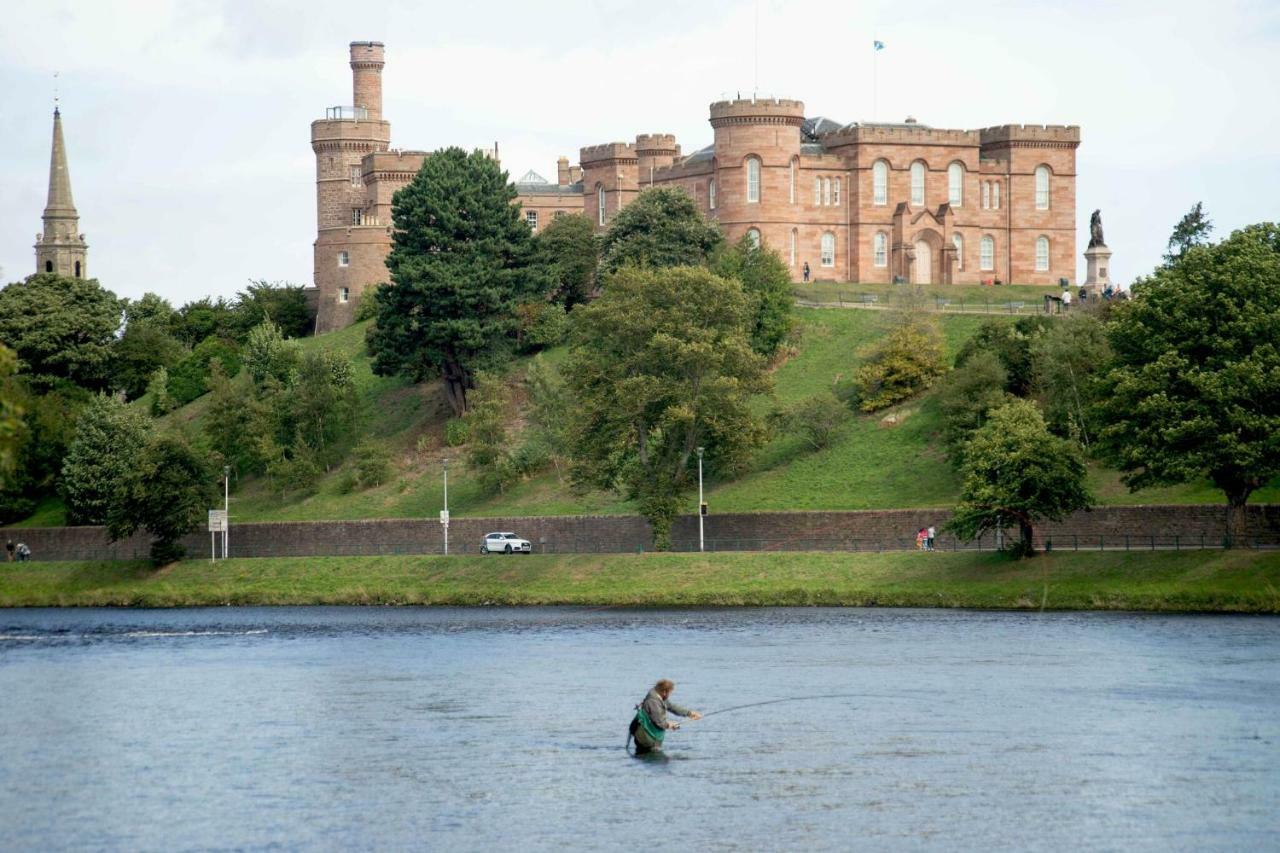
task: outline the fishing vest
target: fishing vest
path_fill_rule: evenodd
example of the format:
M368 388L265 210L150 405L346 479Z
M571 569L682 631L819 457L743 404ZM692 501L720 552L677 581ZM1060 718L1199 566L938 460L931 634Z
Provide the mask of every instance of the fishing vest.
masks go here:
M642 705L638 705L637 708L636 718L643 729L657 744L662 744L665 736L665 730L656 726L652 721Z

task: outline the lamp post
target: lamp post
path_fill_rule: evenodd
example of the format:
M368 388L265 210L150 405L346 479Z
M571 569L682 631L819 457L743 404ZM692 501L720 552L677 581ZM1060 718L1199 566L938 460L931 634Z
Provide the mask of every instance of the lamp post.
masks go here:
M699 495L699 505L698 509L699 527L699 551L704 552L704 525L705 505L703 499L703 458L704 448L700 445L697 449L698 463Z
M443 509L441 515L441 521L443 528L443 553L448 556L448 540L449 522L448 499L448 467L449 461L447 457L443 461Z
M223 554L225 560L228 556L229 536L229 478L231 469L229 465L224 465L224 511L225 519L223 529Z

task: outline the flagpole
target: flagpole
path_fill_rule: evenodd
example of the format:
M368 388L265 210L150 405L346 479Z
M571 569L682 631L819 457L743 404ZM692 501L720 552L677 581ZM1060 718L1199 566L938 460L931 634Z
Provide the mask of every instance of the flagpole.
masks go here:
M872 117L873 121L878 121L878 56L879 50L876 46L879 44L878 39L873 38L873 113Z

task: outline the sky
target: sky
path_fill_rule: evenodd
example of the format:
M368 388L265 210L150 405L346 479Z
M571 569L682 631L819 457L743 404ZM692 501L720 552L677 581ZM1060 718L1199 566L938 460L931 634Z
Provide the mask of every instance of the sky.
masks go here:
M0 64L0 284L34 272L34 242L46 198L54 87L61 103L74 195L89 246L89 273L123 297L156 291L177 305L206 295L231 297L253 279L310 284L315 230L314 159L309 143L309 122L352 100L347 44L355 39L385 41L384 116L391 121L392 147L432 150L450 145L474 148L498 143L504 168L515 178L532 168L554 182L557 156L576 158L579 147L654 132L673 132L687 153L709 144L708 104L738 93L801 99L808 113L844 122L914 118L936 127L969 129L1005 123L1077 124L1083 136L1077 156L1078 247L1084 251L1091 210L1101 208L1114 279L1127 283L1157 265L1175 221L1201 200L1220 238L1249 223L1280 219L1280 1L1070 3L816 0L699 0L695 3L557 2L237 2L230 0L45 0L37 4L4 0ZM885 43L873 66L872 40Z

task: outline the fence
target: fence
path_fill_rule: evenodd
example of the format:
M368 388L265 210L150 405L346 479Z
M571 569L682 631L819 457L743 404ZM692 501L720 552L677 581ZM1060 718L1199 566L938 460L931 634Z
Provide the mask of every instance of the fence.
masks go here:
M1045 313L1043 296L997 298L960 295L952 296L931 295L925 298L924 304L941 313L999 314L1015 315ZM913 299L910 295L885 291L870 292L853 290L822 291L798 288L793 290L793 294L801 304L814 307L869 308L889 308L902 305Z

